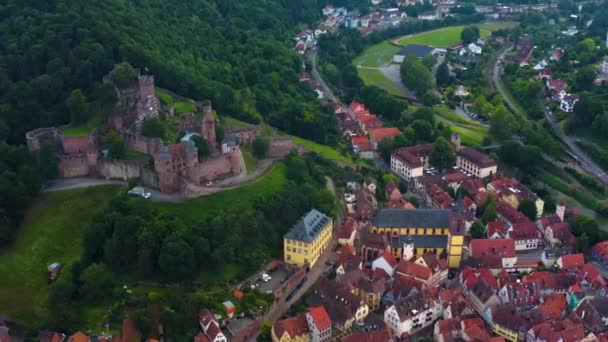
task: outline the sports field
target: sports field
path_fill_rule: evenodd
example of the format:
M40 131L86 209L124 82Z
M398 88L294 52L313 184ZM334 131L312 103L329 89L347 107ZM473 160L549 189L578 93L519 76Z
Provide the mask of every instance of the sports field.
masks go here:
M405 46L411 44L427 45L438 48L446 48L459 43L461 40L461 33L465 26L455 26L429 31L424 33L406 36L393 41L398 45ZM489 36L491 32L480 27L480 33L481 37Z

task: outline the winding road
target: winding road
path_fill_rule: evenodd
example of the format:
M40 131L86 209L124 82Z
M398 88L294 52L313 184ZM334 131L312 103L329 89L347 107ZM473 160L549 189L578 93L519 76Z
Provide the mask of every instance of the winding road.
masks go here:
M552 113L547 108L544 98L539 97L538 101L542 108L546 118L553 131L568 147L571 153L579 163L580 167L586 172L597 179L608 187L608 176L604 170L597 164L583 151L576 144L577 139L566 135ZM509 51L513 50L514 46L510 45L505 50L501 51L493 61L491 76L491 81L493 86L500 94L507 106L514 112L519 112L519 107L512 99L502 83L500 78L503 72L501 62L504 57ZM525 112L520 114L525 116Z

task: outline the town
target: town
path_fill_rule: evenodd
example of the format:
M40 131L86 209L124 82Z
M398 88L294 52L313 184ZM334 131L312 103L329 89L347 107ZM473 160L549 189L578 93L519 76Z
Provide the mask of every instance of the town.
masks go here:
M299 23L285 39L290 57L290 76L266 69L274 86L305 94L277 101L288 108L263 113L259 106L271 107L272 90L250 87L229 94L209 92L194 96L196 87L174 88L157 65L150 69L139 59L111 64L87 99L79 89L71 92L65 103L69 123L47 120L23 133L24 151L10 154L14 158L33 159L41 178L21 230L14 233L15 247L0 255L0 272L23 266L22 274L0 286L0 342L37 340L55 342L193 340L197 342L260 341L289 342L505 341L547 342L608 341L608 157L603 147L607 130L608 22L598 16L606 2L498 3L459 1L373 0L362 2L336 1L315 9L314 25ZM266 80L252 72L242 74L236 83ZM328 132L312 119L317 111L325 115ZM68 233L51 237L54 226L71 227ZM27 166L12 172L32 177ZM235 119L232 105L239 102L241 115ZM102 110L95 95L112 104ZM272 60L269 45L259 51ZM218 6L223 15L236 8ZM291 113L295 121L276 120ZM246 30L232 38L246 40ZM314 131L304 139L299 130ZM30 230L29 242L19 236Z

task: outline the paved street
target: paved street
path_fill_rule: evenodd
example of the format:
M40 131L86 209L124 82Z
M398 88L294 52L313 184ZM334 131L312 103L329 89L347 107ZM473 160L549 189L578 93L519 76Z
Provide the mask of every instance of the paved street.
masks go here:
M312 63L312 75L315 81L320 85L328 99L334 103L338 103L339 99L333 94L333 92L325 82L318 72L316 67L317 65L317 48L313 48L307 55L308 60Z
M76 178L62 178L51 181L47 185L43 187L42 192L49 192L91 187L107 185L127 185L127 182L116 180L109 180L93 178L81 177Z
M595 177L605 185L608 185L608 176L601 167L594 162L589 156L576 145L576 138L573 138L566 135L560 125L555 121L555 117L546 109L546 105L544 99L540 98L539 100L548 122L549 122L554 132L569 148L572 155L576 157L580 163L581 168L591 175ZM500 62L509 51L513 50L513 44L498 54L498 55L494 62L491 75L492 83L510 109L515 112L519 112L517 104L512 101L508 93L500 79L502 72L502 67Z

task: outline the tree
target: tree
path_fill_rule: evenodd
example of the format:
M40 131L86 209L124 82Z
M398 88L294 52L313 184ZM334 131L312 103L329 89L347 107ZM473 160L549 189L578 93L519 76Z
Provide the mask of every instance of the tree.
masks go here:
M259 340L264 342L268 342L272 341L272 336L271 332L272 328L272 322L267 320L265 320L262 324L260 334L258 337Z
M423 95L422 100L423 104L427 106L433 106L439 104L441 100L433 91L429 90Z
M455 165L456 157L452 148L449 142L443 137L438 137L433 144L429 160L430 164L439 170L446 170L451 168Z
M137 71L127 62L122 62L116 66L113 76L113 81L119 88L123 88L127 87L131 85L136 81L137 77Z
M119 158L117 159L123 158L126 154L126 150L123 139L114 131L111 131L105 138L104 145L109 151L110 156L114 158Z
M482 239L487 237L486 230L486 228L484 224L478 220L477 220L471 225L470 229L470 233L473 239Z
M160 269L166 280L172 281L176 281L185 279L192 275L192 272L195 267L194 262L194 252L191 246L187 242L175 235L172 235L165 240L163 247L160 253L159 262Z
M153 118L145 121L142 126L142 134L146 137L151 138L155 138L164 139L166 135L166 129L165 127L159 118Z
M195 135L191 138L194 143L197 149L199 158L204 159L210 156L211 154L211 150L209 144L206 139L205 140L202 136L196 135Z
M90 303L100 303L110 298L116 285L116 278L110 269L104 263L96 263L88 266L82 273L80 279L82 283L81 294L86 301Z
M66 99L66 105L70 113L71 121L72 125L81 125L87 121L86 104L86 98L81 89L76 89L71 92L70 96Z
M432 55L430 54L423 57L422 62L423 65L430 71L436 63L437 62L435 57Z
M594 81L596 76L596 73L594 67L589 65L584 67L577 71L575 78L575 82L574 87L577 91L587 90L591 89L594 85Z
M270 142L268 138L259 136L253 141L252 146L252 151L254 156L259 159L263 159L265 158L270 146Z
M487 199L482 208L482 214L481 216L483 223L487 224L488 223L496 220L497 216L497 208L496 199L492 196L488 196Z
M390 161L390 157L392 152L395 148L394 143L394 139L384 139L378 143L378 147L377 149L380 154L381 157L386 161Z
M461 35L461 40L464 44L468 44L473 42L477 40L480 36L480 29L476 26L467 26L462 30Z
M416 141L419 142L428 142L432 141L433 129L431 125L431 124L426 121L420 120L416 120L412 123L411 127L414 131L416 136Z
M530 199L523 199L519 204L517 209L531 220L534 221L537 219L537 211L535 203Z
M436 71L436 82L438 86L443 87L450 85L452 83L452 79L450 75L450 73L447 62L442 62L438 67Z
M490 119L490 131L496 138L501 139L506 139L510 137L516 130L517 126L515 120L504 105L499 105L494 111Z
M40 176L43 180L49 180L57 178L59 171L58 167L59 163L59 159L57 153L56 147L48 143L44 143L38 153L38 168Z
M433 88L433 78L431 73L416 56L406 56L404 59L400 69L401 78L405 85L420 95Z

